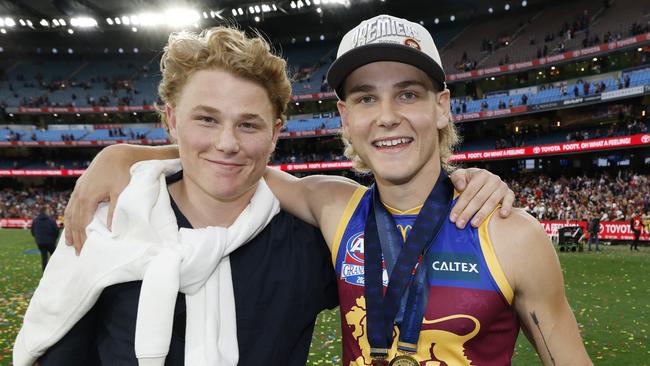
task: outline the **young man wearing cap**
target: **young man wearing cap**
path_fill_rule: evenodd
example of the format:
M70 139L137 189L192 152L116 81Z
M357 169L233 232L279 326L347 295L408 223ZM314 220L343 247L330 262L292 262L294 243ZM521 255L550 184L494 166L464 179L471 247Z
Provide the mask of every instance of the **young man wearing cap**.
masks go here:
M356 170L372 172L376 182L370 189L359 187L352 191L335 182L309 177L298 180L278 172L267 173L267 180L286 209L308 222L318 224L331 250L337 276L342 325L343 365L510 365L520 325L545 365L591 365L564 291L563 277L556 254L545 232L535 219L520 210L507 219L492 215L477 228L458 228L444 218L456 201L447 174L451 149L458 139L450 115L450 97L438 52L429 32L420 25L390 16L381 15L363 22L343 37L335 60L328 73L328 82L336 90L347 157L352 158Z

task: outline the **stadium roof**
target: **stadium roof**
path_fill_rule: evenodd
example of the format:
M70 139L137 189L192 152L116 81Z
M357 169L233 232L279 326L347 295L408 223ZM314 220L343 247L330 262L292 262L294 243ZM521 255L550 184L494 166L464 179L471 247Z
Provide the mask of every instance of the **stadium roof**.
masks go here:
M32 47L34 42L68 42L72 44L80 42L79 37L87 44L98 41L107 41L137 42L136 38L152 40L157 44L172 30L183 28L198 29L234 21L245 27L259 28L276 43L287 43L295 37L302 39L307 36L329 39L341 38L343 31L349 29L361 20L381 13L385 13L418 21L430 28L443 27L483 17L502 15L522 10L524 2L528 8L546 6L550 3L559 1L529 0L440 0L434 1L410 0L221 0L217 2L204 0L188 0L184 2L176 0L0 0L0 44L5 43L2 38L20 36L20 42L11 42L16 47ZM139 32L144 36L134 37L126 32ZM116 38L116 32L124 32L125 36Z

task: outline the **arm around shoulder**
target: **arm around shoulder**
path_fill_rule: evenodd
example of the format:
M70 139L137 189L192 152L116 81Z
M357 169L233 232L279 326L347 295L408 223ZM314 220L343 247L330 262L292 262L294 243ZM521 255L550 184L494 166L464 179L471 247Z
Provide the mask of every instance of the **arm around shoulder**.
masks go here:
M576 320L565 295L564 282L559 260L551 241L540 223L522 210L515 210L509 218L504 219L496 216L491 220L489 228L491 240L504 272L514 291L513 305L521 321L525 333L545 365L592 365L583 343Z
M288 212L306 222L320 227L327 241L330 227L338 223L337 217L341 216L350 198L356 189L360 187L355 181L340 176L316 175L299 178L273 168L267 168L265 175L265 180L280 202L281 206Z

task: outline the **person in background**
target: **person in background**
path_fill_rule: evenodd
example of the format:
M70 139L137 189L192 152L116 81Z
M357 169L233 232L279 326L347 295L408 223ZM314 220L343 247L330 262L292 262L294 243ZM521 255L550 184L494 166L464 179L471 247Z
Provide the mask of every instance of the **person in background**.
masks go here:
M41 256L42 269L44 271L49 259L49 256L52 255L56 247L56 243L59 233L59 228L54 220L48 215L46 206L41 206L38 215L32 220L31 233L34 238L40 252Z

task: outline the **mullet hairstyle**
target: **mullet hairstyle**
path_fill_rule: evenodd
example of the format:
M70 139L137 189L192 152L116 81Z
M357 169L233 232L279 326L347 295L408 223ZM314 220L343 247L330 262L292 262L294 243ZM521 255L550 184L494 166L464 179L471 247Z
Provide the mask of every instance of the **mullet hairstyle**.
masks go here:
M456 145L460 143L460 138L452 118L450 118L448 125L442 129L438 130L438 142L441 167L448 172L452 172L456 167L449 161ZM371 173L371 170L354 149L349 137L342 129L341 138L344 145L344 155L351 160L353 170L358 173L366 175ZM440 92L439 91L434 82L434 93Z
M163 103L176 107L182 89L189 78L197 71L209 69L221 69L232 74L257 83L265 89L272 104L276 118L280 118L285 124L287 107L291 94L291 84L287 74L287 65L285 60L272 52L270 45L257 30L253 37L248 37L244 31L232 27L220 26L204 30L199 34L184 31L171 34L165 47L161 58L160 65L162 79L158 87L158 92ZM163 108L159 105L158 113L165 127L169 132L169 126Z

